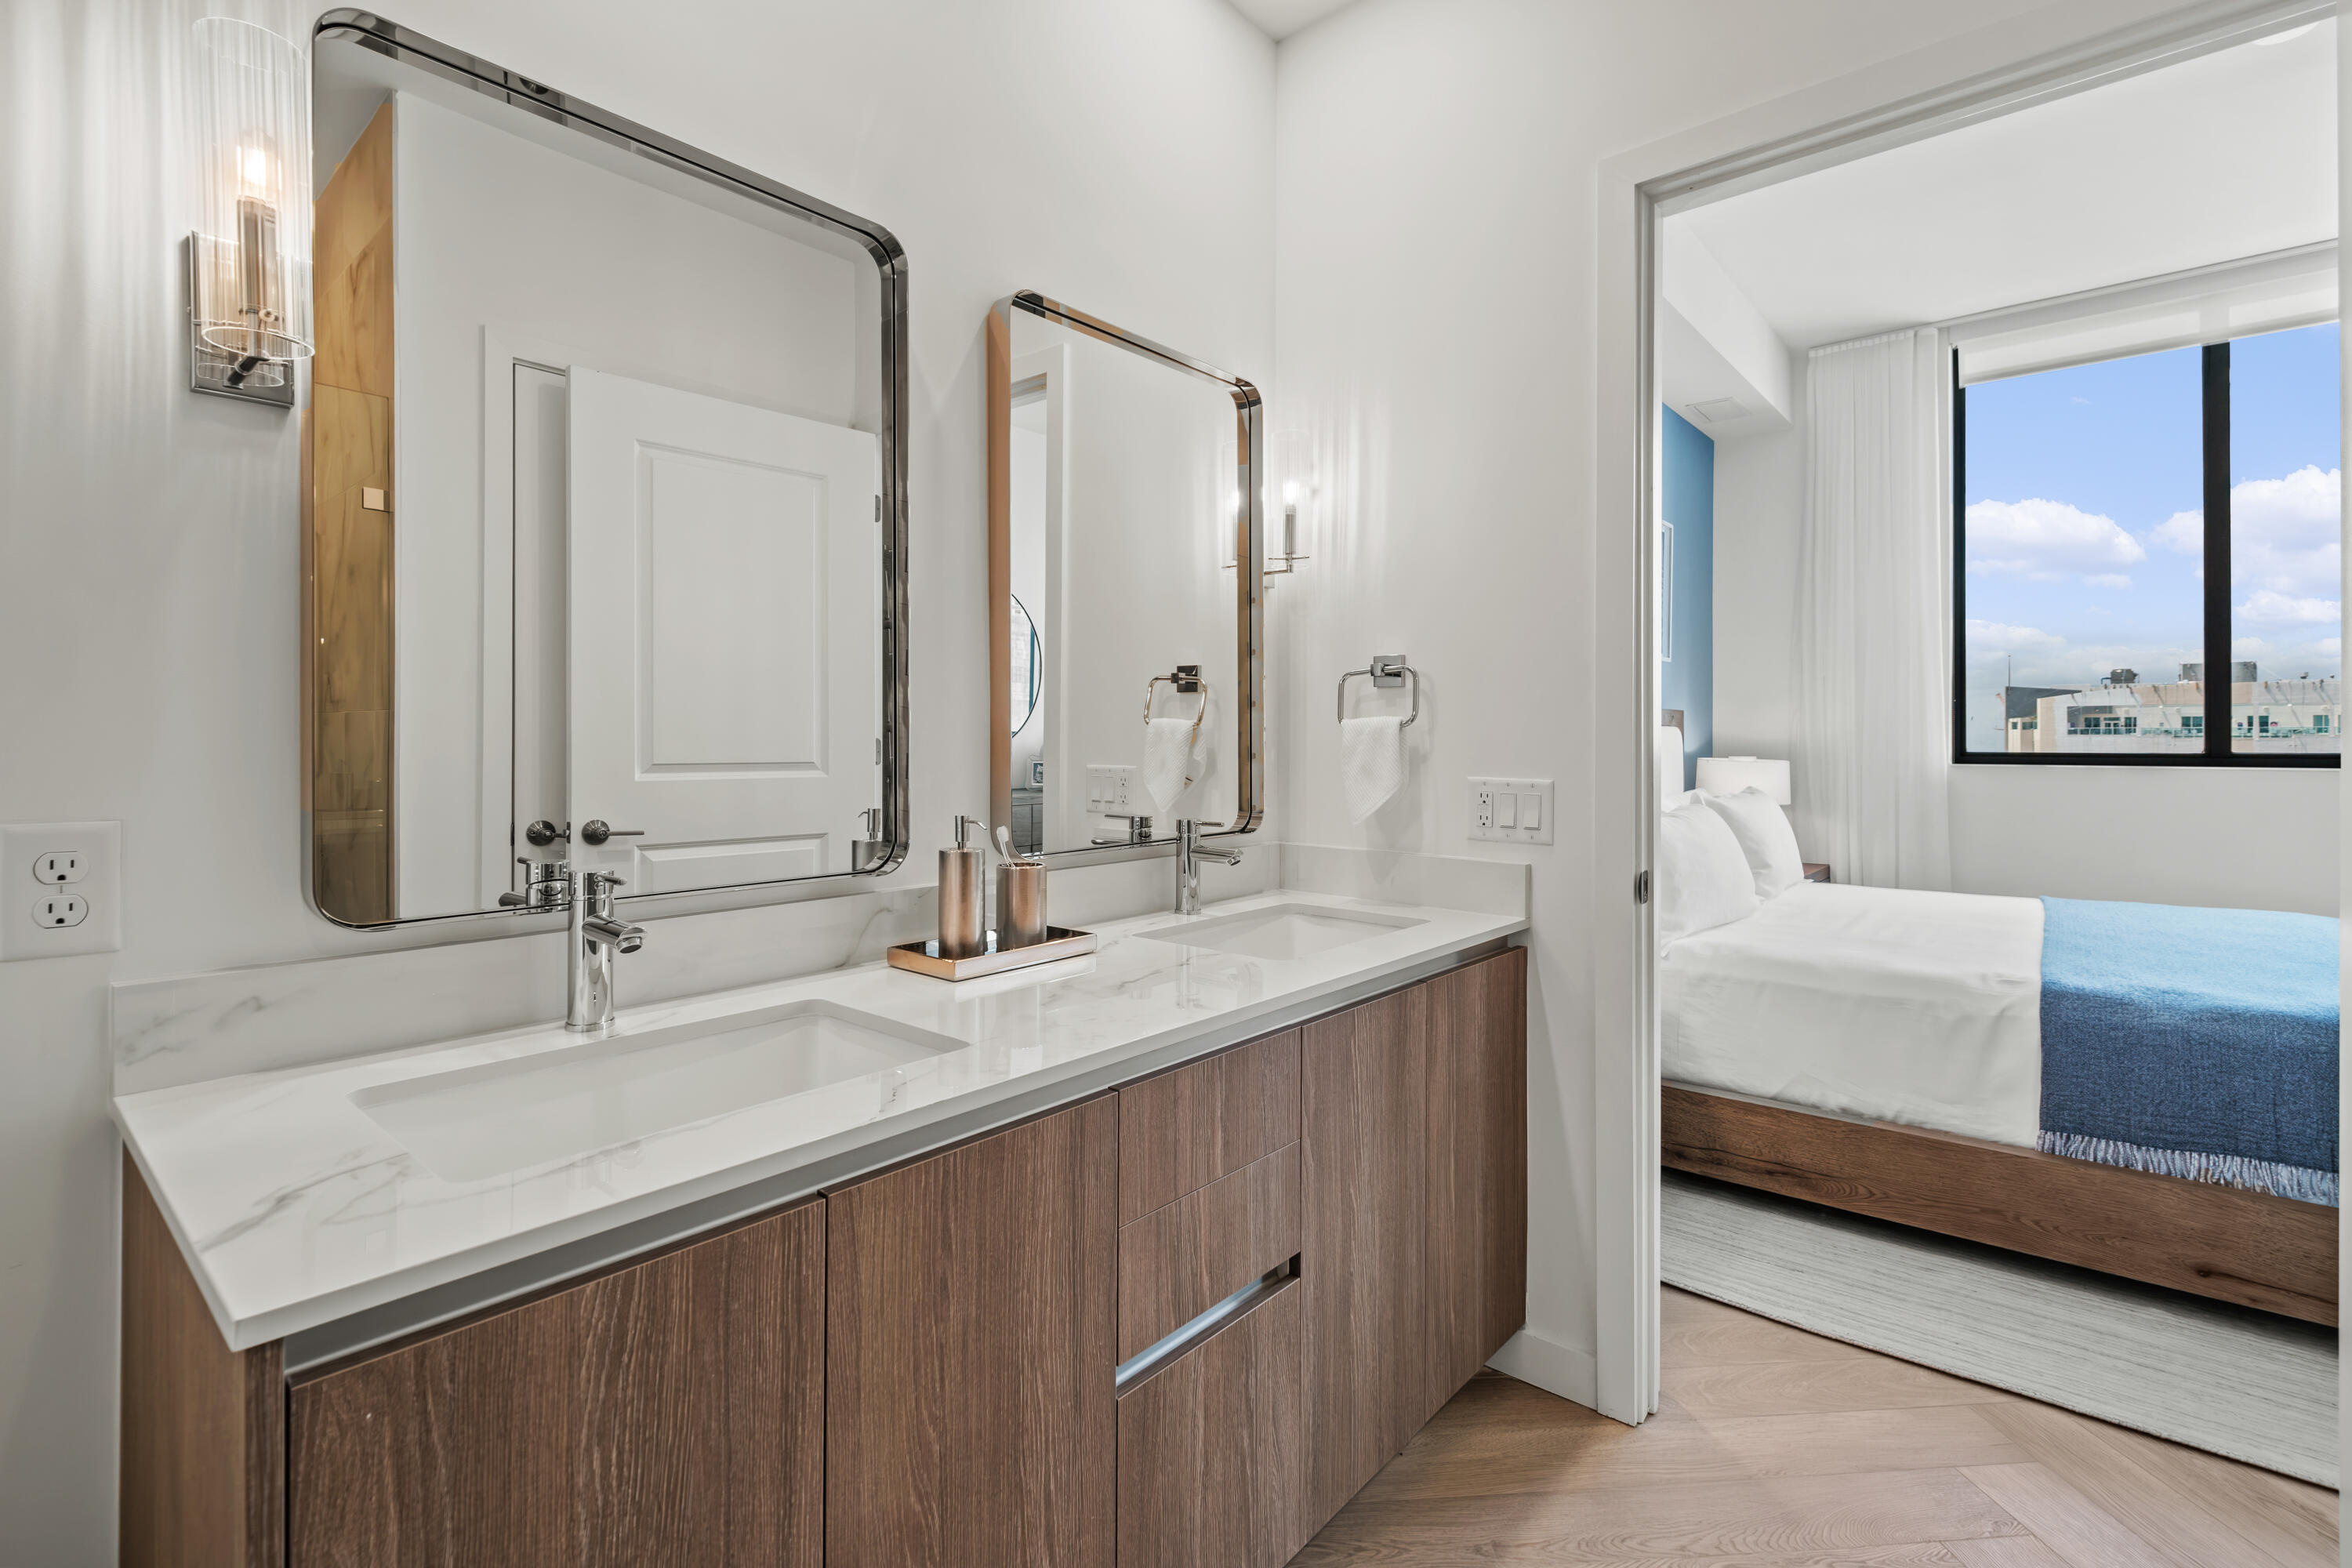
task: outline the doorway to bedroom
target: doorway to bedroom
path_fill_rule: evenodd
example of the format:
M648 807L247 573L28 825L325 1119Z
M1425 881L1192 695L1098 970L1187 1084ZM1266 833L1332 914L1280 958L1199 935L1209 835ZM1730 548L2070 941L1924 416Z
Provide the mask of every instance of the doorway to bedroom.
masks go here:
M2342 371L2336 262L2336 24L2283 8L2265 21L2098 70L2095 84L1775 180L1748 176L1660 208L1655 269L1655 969L1661 1067L1662 1277L1696 1294L2330 1487L2336 1486Z

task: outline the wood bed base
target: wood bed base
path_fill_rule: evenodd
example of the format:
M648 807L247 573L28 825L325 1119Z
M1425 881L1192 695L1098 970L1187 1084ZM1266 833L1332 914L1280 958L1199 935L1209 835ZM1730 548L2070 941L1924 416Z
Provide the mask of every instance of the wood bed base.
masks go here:
M1668 1084L1663 1090L1662 1163L1675 1169L2334 1327L2337 1321L2337 1212L2335 1208L2236 1188L2127 1170L1929 1130L1823 1114Z

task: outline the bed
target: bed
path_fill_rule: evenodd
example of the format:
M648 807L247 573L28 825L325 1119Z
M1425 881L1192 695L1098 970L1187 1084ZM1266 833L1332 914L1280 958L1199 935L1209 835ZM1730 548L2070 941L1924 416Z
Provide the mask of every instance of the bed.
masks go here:
M1759 898L1752 912L1667 941L1659 965L1664 1068L1663 1160L1670 1167L2330 1325L2336 1321L2336 921L2311 916L1929 892L1801 882Z

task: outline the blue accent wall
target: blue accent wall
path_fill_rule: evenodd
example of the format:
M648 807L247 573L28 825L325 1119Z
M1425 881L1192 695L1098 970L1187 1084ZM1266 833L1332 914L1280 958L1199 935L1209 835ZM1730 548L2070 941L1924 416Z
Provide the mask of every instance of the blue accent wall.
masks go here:
M1685 711L1685 788L1695 787L1696 759L1712 753L1713 607L1712 554L1715 443L1670 407L1663 415L1663 518L1674 526L1673 645L1661 668L1661 707Z

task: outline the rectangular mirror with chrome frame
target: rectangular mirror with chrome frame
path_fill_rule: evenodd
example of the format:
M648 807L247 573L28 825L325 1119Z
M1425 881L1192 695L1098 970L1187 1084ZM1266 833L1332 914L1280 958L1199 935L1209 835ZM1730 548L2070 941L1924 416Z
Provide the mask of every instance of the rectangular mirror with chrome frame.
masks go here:
M1000 300L988 320L992 820L1023 854L1066 854L1175 841L1180 821L1196 822L1203 837L1253 832L1263 812L1263 464L1260 396L1250 383L1030 290Z
M316 348L305 399L303 798L307 888L315 909L339 924L377 927L552 910L570 877L592 871L634 898L888 871L908 844L906 268L902 249L882 226L363 11L326 13L314 29L311 114Z

